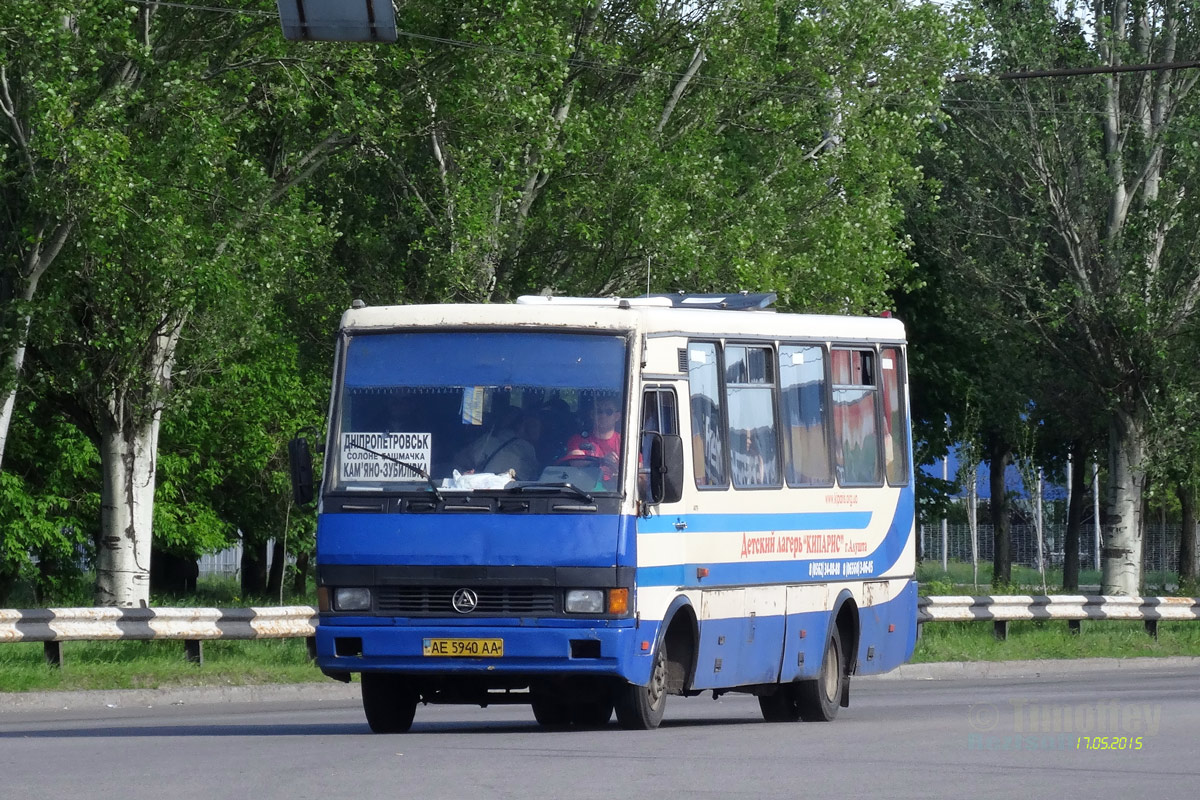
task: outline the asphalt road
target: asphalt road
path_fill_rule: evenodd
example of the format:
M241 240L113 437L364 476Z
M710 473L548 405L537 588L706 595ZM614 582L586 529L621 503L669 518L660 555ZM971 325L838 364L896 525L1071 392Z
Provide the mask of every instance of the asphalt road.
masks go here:
M662 728L652 732L625 732L612 725L604 730L548 732L537 727L527 706L420 707L412 733L393 736L370 735L357 702L339 685L290 691L265 701L257 695L203 695L159 705L131 695L139 703L69 704L0 712L0 797L20 800L102 798L125 800L363 798L790 798L813 797L928 798L1014 798L1196 797L1200 790L1200 670L1193 664L1114 670L1097 669L1017 677L855 680L851 706L832 724L769 724L762 722L755 699L743 696L671 698ZM1103 737L1125 749L1086 749L1084 736Z

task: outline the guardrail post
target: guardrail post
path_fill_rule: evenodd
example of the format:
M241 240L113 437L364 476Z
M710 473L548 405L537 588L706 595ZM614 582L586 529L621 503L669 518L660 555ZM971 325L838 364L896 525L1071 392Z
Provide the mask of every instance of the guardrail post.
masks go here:
M315 662L317 658L317 651L316 636L312 637L306 637L306 647L307 655L309 660ZM920 636L920 625L918 625L918 639Z
M1158 620L1154 619L1144 620L1145 632L1156 640L1158 639Z
M1081 634L1082 620L1068 620L1068 629L1070 634L1077 635Z
M45 660L48 665L52 667L59 668L63 666L64 660L62 642L56 641L47 641L43 643Z
M997 640L1005 641L1007 637L1008 625L1008 620L996 620L994 623L994 635Z
M185 655L186 659L189 663L193 663L199 665L203 665L203 644L202 640L184 640L185 650Z

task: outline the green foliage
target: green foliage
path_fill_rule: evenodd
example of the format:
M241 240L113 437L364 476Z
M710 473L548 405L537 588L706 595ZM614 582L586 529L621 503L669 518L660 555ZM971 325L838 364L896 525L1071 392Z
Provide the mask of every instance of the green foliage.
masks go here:
M26 404L21 424L14 430L4 471L0 472L0 606L6 606L18 581L32 586L33 592L26 602L34 605L44 597L78 597L78 585L92 553L92 539L97 527L99 495L95 481L96 449L77 429L58 416L47 415L44 405Z
M0 301L0 388L15 384L10 358L32 319L17 418L0 478L3 575L30 577L30 554L51 546L86 565L100 532L98 443L161 422L154 524L155 547L183 557L213 550L240 536L249 547L283 536L294 555L312 550L313 518L290 507L284 448L290 435L322 427L337 316L355 296L374 303L506 299L528 292L607 294L660 290L771 289L791 310L874 311L887 305L886 291L911 278L910 242L900 230L904 196L921 179L915 156L932 121L959 33L935 5L881 4L865 0L623 5L553 2L400 4L398 23L415 37L387 47L282 42L269 0L233 4L268 16L109 0L9 0L0 6L0 56L13 117L0 117ZM58 230L67 244L38 280L25 266Z

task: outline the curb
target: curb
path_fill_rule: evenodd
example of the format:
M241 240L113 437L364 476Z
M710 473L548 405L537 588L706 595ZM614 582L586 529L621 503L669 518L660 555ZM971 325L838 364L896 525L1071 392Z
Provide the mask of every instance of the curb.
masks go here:
M902 665L893 671L879 675L856 677L856 680L927 680L1034 678L1078 675L1104 672L1129 672L1155 670L1200 671L1200 657L1177 656L1173 657L1098 658L980 662L934 662Z
M61 710L138 709L172 706L238 704L242 703L335 702L361 703L359 685L330 681L326 683L274 684L239 686L187 686L153 689L57 691L45 692L0 692L0 720L6 712Z

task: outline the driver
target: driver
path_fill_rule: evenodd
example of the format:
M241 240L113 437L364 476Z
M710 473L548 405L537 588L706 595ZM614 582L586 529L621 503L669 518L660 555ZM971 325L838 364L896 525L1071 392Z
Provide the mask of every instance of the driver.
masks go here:
M569 463L572 459L583 458L595 458L601 467L602 479L607 483L614 480L618 469L622 438L619 430L621 413L613 399L601 398L596 401L591 410L593 424L591 430L573 436L567 441L566 454L561 461Z

